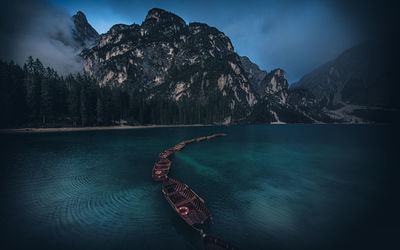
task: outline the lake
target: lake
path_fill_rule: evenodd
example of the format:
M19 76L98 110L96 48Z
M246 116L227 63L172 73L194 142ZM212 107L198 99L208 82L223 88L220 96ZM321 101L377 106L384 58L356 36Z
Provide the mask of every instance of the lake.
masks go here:
M159 152L184 140L216 133L225 133L229 136L190 144L170 158L172 162L170 176L187 184L204 199L213 216L212 222L205 228L205 232L223 238L244 249L275 249L350 248L367 247L388 249L395 244L394 236L399 235L398 186L394 181L394 164L398 151L392 140L397 133L395 127L379 125L243 125L243 126L164 128L70 132L0 134L2 150L1 161L0 221L3 249L201 249L200 234L188 227L175 213L162 195L161 184L151 181L151 171Z

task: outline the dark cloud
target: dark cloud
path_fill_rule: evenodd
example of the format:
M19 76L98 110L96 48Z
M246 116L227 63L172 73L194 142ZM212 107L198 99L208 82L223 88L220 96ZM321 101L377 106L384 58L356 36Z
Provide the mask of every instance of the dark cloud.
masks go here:
M54 68L60 73L64 74L77 72L81 71L81 65L77 56L79 52L72 35L73 27L72 19L66 11L53 5L45 0L18 0L7 3L7 8L0 16L0 55L2 60L13 60L19 64L23 64L29 55L41 60L45 66L49 66Z
M275 67L283 68L287 73L290 82L295 81L318 66L336 57L345 50L367 39L366 36L360 29L351 19L329 2L319 2L309 1L304 2L300 5L282 5L272 11L259 22L261 22L258 41L263 42L255 42L256 51L248 51L256 61L265 67L269 70Z
M149 9L157 7L173 12L182 17L188 22L204 22L219 29L230 37L238 54L247 56L262 68L269 71L278 67L286 70L290 82L295 81L318 66L336 57L345 50L368 39L392 40L396 6L391 1L321 0L249 0L245 1L231 0L205 0L201 1L181 0L150 0L146 1L130 0L75 0L63 1L51 0L53 4L43 0L20 0L11 2L1 17L1 58L13 59L21 63L29 54L41 58L46 64L64 72L79 70L80 66L76 62L76 50L67 44L72 43L71 20L65 9L72 13L82 9L87 15L92 25L103 33L115 23L142 23ZM58 10L54 5L64 7Z

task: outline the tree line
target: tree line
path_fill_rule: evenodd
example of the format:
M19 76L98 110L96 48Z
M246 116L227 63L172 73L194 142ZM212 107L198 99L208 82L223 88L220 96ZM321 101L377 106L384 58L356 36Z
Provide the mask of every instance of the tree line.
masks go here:
M153 98L149 100L146 95L140 92L133 86L128 84L117 87L107 86L99 86L95 80L86 74L80 74L61 76L52 68L44 67L40 60L29 57L22 67L12 62L6 62L0 61L0 127L50 127L73 126L94 126L120 124L122 120L129 125L148 124L184 124L221 122L230 112L229 107L224 99L217 94L208 96L206 100L201 103L186 99L179 102L172 101L167 98Z

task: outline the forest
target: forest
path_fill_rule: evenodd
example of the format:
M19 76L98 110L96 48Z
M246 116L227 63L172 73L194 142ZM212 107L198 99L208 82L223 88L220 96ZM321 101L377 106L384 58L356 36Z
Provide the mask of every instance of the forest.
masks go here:
M218 95L212 95L202 102L197 102L186 99L179 102L172 101L167 98L149 98L132 85L112 86L99 86L96 81L86 74L78 74L62 76L52 69L43 65L40 60L29 57L22 67L12 62L0 61L0 127L5 128L32 127L64 127L97 126L123 124L131 125L160 124L190 124L201 123L206 124L222 122L230 111L225 101Z

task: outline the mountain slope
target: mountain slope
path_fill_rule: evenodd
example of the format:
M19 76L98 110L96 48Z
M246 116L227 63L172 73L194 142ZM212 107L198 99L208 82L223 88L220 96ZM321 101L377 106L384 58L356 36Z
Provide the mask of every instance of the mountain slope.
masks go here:
M244 119L250 112L250 107L254 105L256 101L255 97L242 66L239 56L235 53L230 39L217 29L202 23L191 23L187 25L183 19L169 12L159 9L151 9L142 24L124 25L125 24L114 25L106 34L102 34L96 45L89 49L84 50L81 54L84 59L84 70L92 76L102 85L128 85L144 95L146 100L157 99L166 99L176 102L181 102L186 100L204 105L215 99L230 110L223 118L229 120L232 114L236 120Z
M222 32L215 28L203 23L192 23L188 24L179 16L161 9L151 9L141 25L135 24L130 25L120 24L114 25L107 33L100 35L94 46L83 50L81 54L84 61L84 71L94 78L101 85L128 88L134 93L135 97L143 102L161 106L179 105L186 111L185 116L191 116L190 120L224 123L255 122L274 122L278 123L287 122L324 122L328 120L317 107L315 99L311 98L310 94L303 91L289 91L284 69L276 69L269 72L260 69L246 57L239 57L235 51L229 38ZM201 116L212 116L208 119L200 119Z
M79 11L74 15L72 16L73 24L74 22L73 36L75 40L81 48L82 47L88 47L92 45L99 38L99 34L97 32L88 22L84 13L80 11Z
M286 73L281 69L272 70L269 74L266 70L260 70L258 66L252 62L246 57L240 57L245 70L248 74L248 78L251 84L252 88L256 90L256 96L258 101L252 109L252 113L249 118L251 122L264 123L262 122L279 123L311 123L332 122L333 120L323 113L314 96L306 90L302 89L296 89L292 90L288 88L288 83L286 79Z
M346 122L362 122L375 121L384 122L396 113L399 106L393 93L396 88L395 83L390 77L391 73L388 63L384 47L380 44L372 42L368 42L356 46L344 52L337 58L325 64L303 77L299 82L292 84L291 89L303 88L308 90L316 97L319 104L325 108L325 111L333 117L340 119Z

